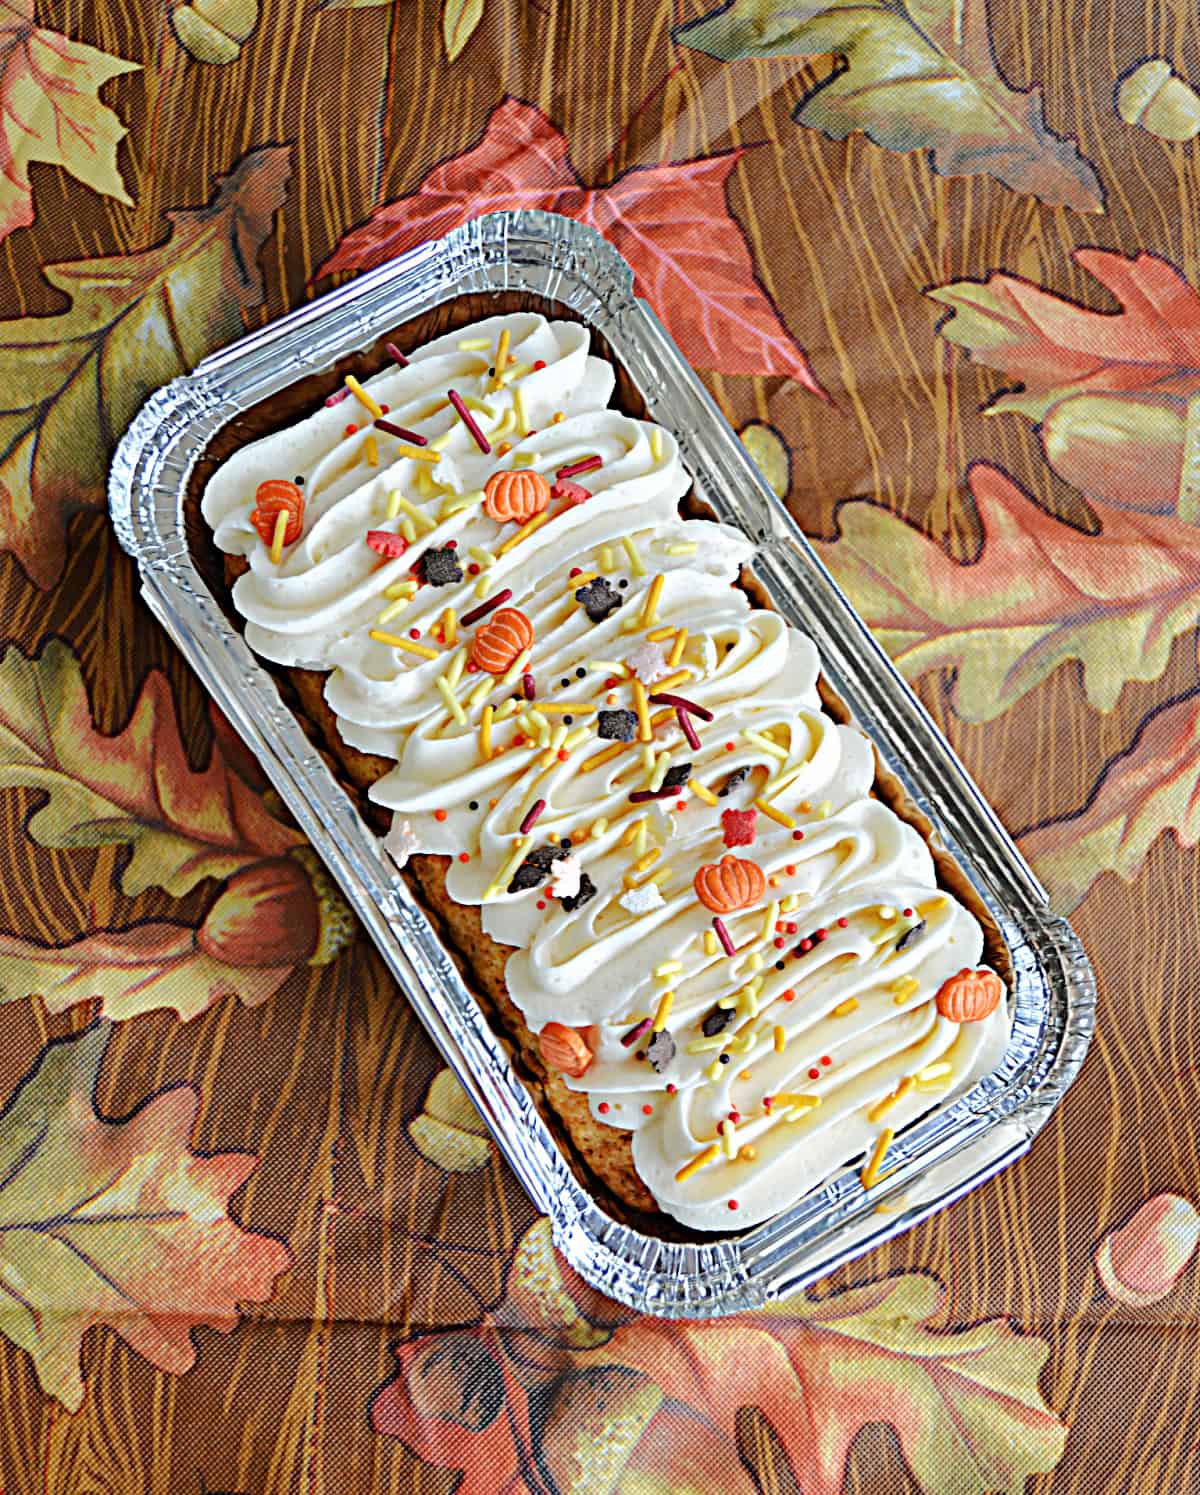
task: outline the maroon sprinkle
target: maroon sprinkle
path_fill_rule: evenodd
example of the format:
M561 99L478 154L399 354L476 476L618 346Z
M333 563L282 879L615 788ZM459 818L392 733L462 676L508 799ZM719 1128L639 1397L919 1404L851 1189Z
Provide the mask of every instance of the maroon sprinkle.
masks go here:
M486 615L509 600L512 595L511 589L505 588L466 613L459 619L462 626L469 627Z
M641 790L630 793L628 797L630 802L635 804L678 796L679 790L677 785L673 788L665 788L654 791L650 790Z
M639 1023L620 1039L620 1043L627 1048L631 1048L643 1034L652 1027L652 1019L648 1017Z
M458 393L452 389L447 391L447 397L468 430L479 449L485 454L490 454L492 449L490 444L478 424Z
M704 722L710 723L715 719L712 712L676 694L668 692L660 692L649 695L650 703L673 706L679 711L686 712L696 716Z
M677 707L675 714L680 727L689 745L694 752L701 748L701 742L686 713L681 707Z
M600 456L592 456L558 469L556 473L556 478L561 481L571 479L578 475L598 469L603 466Z
M545 798L539 798L527 813L520 824L519 830L521 834L527 834L535 824L545 809L546 803Z
M536 686L534 676L530 673L525 673L522 677L522 683L525 699L531 701L536 699Z
M385 350L388 354L396 363L402 367L409 367L409 359L392 343L388 341L385 345Z
M348 387L343 387L327 398L324 403L327 408L333 407L339 404L348 397L351 392Z
M732 956L736 954L736 948L720 916L714 916L712 923L717 936L727 955Z
M428 438L421 434L412 431L382 418L377 418L375 424L377 428L400 439L423 448L428 445Z

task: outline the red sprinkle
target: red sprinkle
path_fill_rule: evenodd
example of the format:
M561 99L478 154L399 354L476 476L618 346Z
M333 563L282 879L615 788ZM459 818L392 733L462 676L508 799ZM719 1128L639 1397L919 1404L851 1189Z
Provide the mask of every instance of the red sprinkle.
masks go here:
M394 361L402 367L408 367L409 361L405 355L390 341L385 344L385 350Z
M540 371L546 367L546 361L540 359L534 362L533 369L535 371Z
M464 851L460 853L458 858L461 863L468 863L470 860L470 854Z
M903 916L907 918L913 917L914 912L911 907L907 907L902 910Z
M762 1099L762 1103L764 1110L769 1111L773 1104L773 1097L764 1095Z
M474 576L479 576L481 568L478 563L471 562L468 566L468 574Z
M845 916L837 918L837 925L842 928L848 927L849 920Z
M681 696L670 692L657 692L649 696L650 703L674 706L677 711L691 714L696 716L706 723L714 721L713 713Z
M444 822L447 818L447 810L439 808L434 813L435 821Z
M808 1073L808 1077L815 1080L820 1078L820 1070L814 1067L809 1069Z
M546 908L546 904L544 900L537 900L536 906L538 910L543 910Z
M798 842L804 840L804 831L796 830L792 832L792 839Z
M681 730L691 749L697 752L701 747L701 742L685 711L677 706L675 714Z
M722 919L715 915L712 921L715 932L727 955L732 956L736 954L736 948Z
M785 867L785 873L789 876L795 875L796 869L795 864L787 864Z
M728 1208L732 1211L736 1211L739 1207L738 1201L735 1199L730 1199L728 1202Z
M607 677L604 683L604 688L607 690L612 690L616 688L619 682L615 677Z
M627 1048L631 1048L645 1032L652 1027L652 1019L648 1017L639 1023L621 1038L620 1043Z
M603 465L602 460L599 456L592 456L557 469L556 478L560 481L571 479L581 474L599 469Z
M386 403L381 403L379 407L382 415L387 416L390 412L390 406Z
M569 757L569 752L565 749L559 749L557 752L557 757L559 761L566 761Z
M351 392L348 387L343 387L327 398L324 403L327 408L333 407L339 404L347 398Z
M681 812L687 808L687 800L681 799L676 802L676 809Z
M832 1065L832 1060L830 1056L821 1056L820 1060L820 1064L827 1067Z
M508 588L504 588L463 615L460 621L462 626L469 627L513 597L512 590Z
M607 1114L610 1109L609 1103L605 1102L599 1102L597 1110L602 1114Z
M574 578L582 573L582 567L575 566L569 569L569 578Z
M386 530L369 530L366 535L366 544L379 554L390 559L397 558L403 555L408 547L408 543L403 536Z
M519 829L521 834L527 834L536 823L546 807L546 802L544 798L538 798L522 820Z
M529 672L522 674L522 686L525 699L531 701L536 699L536 685L534 676Z
M421 637L421 633L419 629L410 627L409 634L410 639L417 640Z
M653 1106L650 1104L644 1104L642 1107L643 1114L648 1116L653 1114Z
M344 432L345 436L350 437L357 433L359 427L355 424L351 423L346 426Z
M456 390L450 389L447 393L447 398L466 427L475 443L482 453L490 454L492 449L488 440Z
M783 1000L786 1002L791 1002L795 1000L796 992L791 988L787 988L783 994Z
M677 1087L674 1082L669 1082L666 1088L667 1088L668 1093L673 1094L677 1093Z
M421 434L410 430L384 419L377 418L375 422L376 427L386 433L419 447L424 447L428 445L428 438ZM387 407L381 407L386 411Z
M725 742L725 749L727 752L731 752L735 750L735 744L732 742Z
M806 938L800 941L799 947L801 951L808 952L813 948L813 942L810 938Z
M466 671L469 673L474 673L478 672L478 666L473 662L469 661L466 666Z
M777 949L782 949L785 943L783 939L778 937L773 940L773 946Z
M669 798L677 793L676 788L666 788L655 791L647 790L634 791L628 795L629 801L636 804Z
M828 932L825 928L820 928L815 931L813 938L818 942L824 941L827 938Z

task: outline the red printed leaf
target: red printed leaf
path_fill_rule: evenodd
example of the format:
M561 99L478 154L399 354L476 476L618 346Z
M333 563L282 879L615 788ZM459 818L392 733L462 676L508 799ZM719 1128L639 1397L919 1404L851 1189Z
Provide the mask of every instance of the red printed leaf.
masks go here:
M539 109L510 97L494 110L479 146L434 168L413 194L383 207L345 237L320 273L368 269L448 231L474 216L501 209L538 208L570 216L601 231L633 265L637 290L657 310L691 364L730 374L787 374L818 394L823 392L757 278L745 237L729 210L725 188L741 151L662 166L633 168L605 187L585 188L570 162L566 140Z
M1200 842L1200 697L1193 693L1155 709L1143 722L1130 745L1103 767L1080 810L1035 826L1020 835L1021 846L1061 910L1074 908L1101 873L1112 871L1127 881L1134 879L1153 843L1169 829L1181 847L1190 848Z
M161 673L148 674L129 723L111 738L96 731L78 663L66 644L53 639L38 658L27 659L15 645L0 658L0 787L43 790L48 798L28 821L28 833L42 846L65 849L127 843L133 854L122 876L122 891L131 896L156 885L179 897L205 878L226 878L242 867L303 843L303 838L268 812L257 789L229 769L218 741L206 768L197 772L189 767L176 724L170 686Z
M954 706L966 720L983 721L1001 714L1067 659L1079 660L1088 701L1100 711L1112 710L1126 681L1156 679L1165 668L1174 637L1195 625L1200 572L1196 529L1176 518L1128 512L1094 503L1102 531L1092 536L1057 520L1036 505L1008 476L988 464L976 464L968 477L985 537L976 562L961 566L937 543L881 507L859 499L839 509L840 539L816 544L818 552L903 673L912 680L930 670L954 669Z
M74 1411L84 1396L80 1357L84 1335L94 1326L108 1326L161 1371L183 1373L196 1361L191 1329L202 1325L227 1332L237 1325L239 1302L266 1302L277 1277L290 1266L290 1253L278 1240L242 1229L228 1214L229 1200L257 1165L253 1155L228 1152L202 1157L189 1151L189 1138L197 1111L197 1092L186 1084L158 1093L121 1121L100 1117L93 1099L110 1029L100 1024L46 1046L9 1101L0 1124L0 1295L3 1333L32 1357L42 1388Z

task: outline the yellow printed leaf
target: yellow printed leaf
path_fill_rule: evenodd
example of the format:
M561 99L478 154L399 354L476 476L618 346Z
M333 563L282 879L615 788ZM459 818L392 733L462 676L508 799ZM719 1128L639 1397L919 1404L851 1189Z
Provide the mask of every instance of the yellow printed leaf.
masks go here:
M452 62L459 56L482 19L484 8L484 0L445 0L443 15L443 33L448 62Z

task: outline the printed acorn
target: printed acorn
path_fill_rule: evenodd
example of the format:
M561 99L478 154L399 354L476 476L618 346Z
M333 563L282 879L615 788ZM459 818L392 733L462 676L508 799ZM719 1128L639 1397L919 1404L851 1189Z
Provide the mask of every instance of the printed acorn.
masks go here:
M197 61L212 64L229 64L237 59L245 42L255 29L259 18L259 0L190 0L190 3L176 4L171 15L172 25L178 41Z
M1139 126L1162 139L1177 142L1189 141L1200 132L1200 97L1187 81L1175 74L1169 62L1161 58L1152 58L1141 63L1119 81L1116 96L1117 114L1128 124Z
M1196 418L1182 400L1154 400L1112 395L1078 394L1054 404L1044 418L1041 435L1047 462L1062 479L1089 495L1109 503L1146 512L1172 513L1195 524L1200 518L1184 491L1184 465L1190 427Z
M247 967L279 966L304 963L316 967L331 963L354 936L354 919L330 877L311 848L301 847L284 856L255 863L230 878L197 931L197 944L203 952L227 965Z
M1110 1296L1127 1305L1141 1307L1158 1301L1169 1293L1195 1253L1200 1237L1200 1214L1188 1200L1170 1193L1161 1193L1147 1200L1121 1227L1105 1236L1094 1255L1094 1264L1101 1283Z

